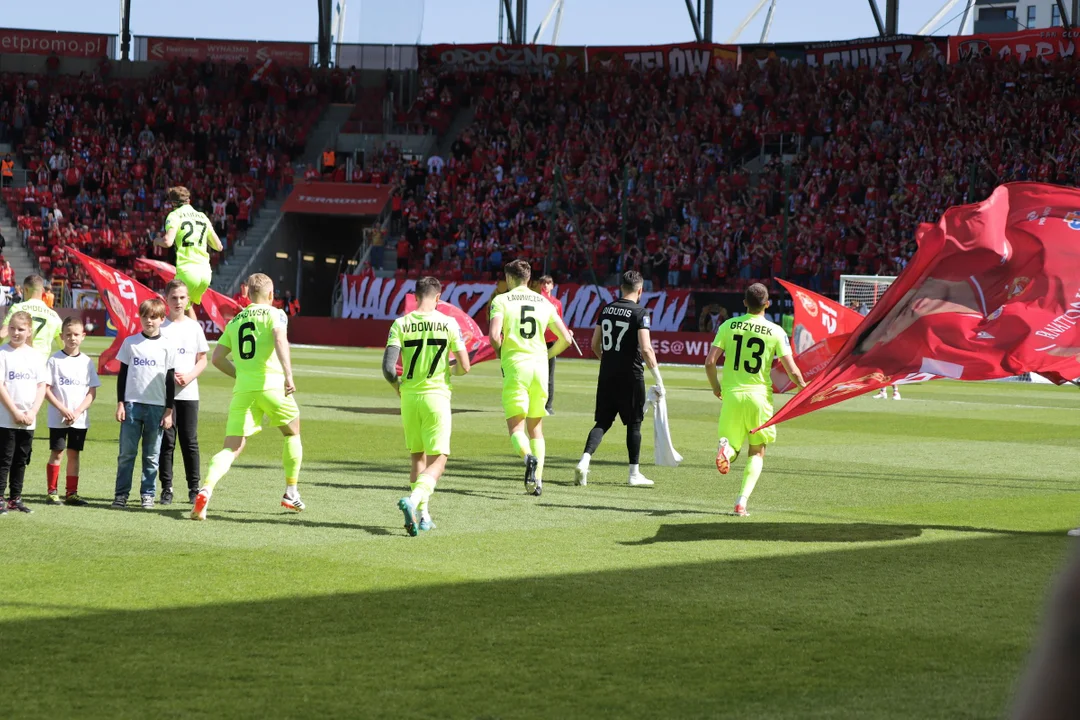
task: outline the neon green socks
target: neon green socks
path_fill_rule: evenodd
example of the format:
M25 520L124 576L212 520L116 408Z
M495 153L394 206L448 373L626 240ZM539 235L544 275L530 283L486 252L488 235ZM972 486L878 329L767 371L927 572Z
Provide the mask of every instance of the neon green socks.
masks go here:
M745 505L753 491L762 471L763 463L763 457L759 455L751 455L747 459L744 471L744 476L742 488L739 500L739 504Z
M531 453L537 460L537 465L535 477L542 480L546 450L546 443L543 437L530 440Z
M212 457L209 467L207 476L202 484L202 488L208 489L212 492L220 480L226 475L234 461L235 457L234 453L227 449L223 449Z
M283 464L287 485L296 485L298 480L303 458L303 449L300 435L286 436L283 451Z
M519 456L523 458L530 453L530 444L528 436L525 431L516 431L511 436L511 443L514 450Z
M410 501L419 509L421 505L425 505L435 490L436 480L430 476L425 474L418 475L416 482L411 485Z

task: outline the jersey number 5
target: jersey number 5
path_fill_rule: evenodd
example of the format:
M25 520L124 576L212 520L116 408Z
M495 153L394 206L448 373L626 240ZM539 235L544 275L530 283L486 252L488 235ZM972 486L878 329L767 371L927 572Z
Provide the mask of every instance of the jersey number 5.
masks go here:
M752 337L746 340L746 348L750 356L743 364L743 368L747 373L755 374L761 371L765 346L764 341L758 337ZM743 348L743 343L744 337L741 335L733 335L736 345L735 354L733 364L733 369L739 369Z
M197 244L201 247L204 241L207 228L207 223L200 221L193 221L186 220L181 223L181 235L180 239L182 247L191 247ZM195 233L195 227L197 224L201 230L197 242L190 241L190 239Z
M254 335L255 325L253 322L246 322L240 325L238 332L239 356L241 359L248 360L252 359L256 353L256 340Z
M440 360L445 352L447 345L447 339L429 339L425 342L430 346L438 348L427 373L427 378L431 378L437 370ZM403 341L403 346L407 348L414 348L415 350L411 358L408 371L406 375L406 379L413 380L415 366L420 355L425 341L421 339Z
M520 315L520 325L519 332L522 338L527 339L531 339L536 336L538 327L536 319L529 314L535 310L535 306L522 305Z
M602 344L602 348L605 352L614 349L618 353L621 349L621 344L624 337L630 326L628 322L622 321L615 321L614 323L609 319L605 318L601 324ZM617 337L613 337L613 328L620 328Z

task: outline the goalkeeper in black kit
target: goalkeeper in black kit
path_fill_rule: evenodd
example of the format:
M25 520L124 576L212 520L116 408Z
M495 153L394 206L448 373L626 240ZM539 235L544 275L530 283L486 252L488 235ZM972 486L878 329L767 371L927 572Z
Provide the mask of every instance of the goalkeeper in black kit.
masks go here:
M632 486L650 486L654 483L639 472L639 461L641 442L641 429L647 397L644 381L644 367L648 367L659 394L663 394L664 387L651 341L649 312L638 302L642 296L643 278L638 272L631 271L622 274L621 297L603 308L592 336L592 350L600 360L594 419L595 425L589 434L583 454L575 469L577 484L586 486L591 458L598 448L604 435L618 416L625 425L629 467L628 484Z

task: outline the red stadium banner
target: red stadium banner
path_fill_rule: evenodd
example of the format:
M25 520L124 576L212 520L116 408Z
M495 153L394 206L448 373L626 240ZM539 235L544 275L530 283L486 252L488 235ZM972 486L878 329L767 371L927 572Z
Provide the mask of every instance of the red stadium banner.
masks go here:
M204 293L201 304L196 307L196 313L203 325L204 333L209 340L217 339L223 331L227 323L242 309L240 305L230 298L212 289L207 289ZM166 262L145 258L138 258L135 262L135 268L152 272L167 284L175 277L176 271L174 266Z
M368 275L345 275L341 277L343 301L341 318L392 320L404 314L407 298L415 286L415 280L384 279ZM617 298L617 289L588 285L563 284L556 288L554 294L563 304L563 317L568 327L593 328L603 306ZM678 331L683 325L691 300L691 292L685 289L643 293L641 301L652 313L652 327L654 331ZM493 282L452 282L444 285L442 296L444 301L459 308L479 322L487 322L486 309L496 292L497 284Z
M584 70L586 50L582 47L561 47L541 45L519 46L487 43L467 45L439 44L420 48L421 60L426 66L445 70L471 72L493 70L507 70L519 72L534 72L570 70Z
M945 64L948 56L948 38L905 35L896 35L834 42L805 44L805 62L810 66L826 66L836 63L848 67L872 67L893 64L904 64L921 60L929 60Z
M953 63L964 62L977 58L993 57L998 58L1014 58L1022 63L1029 59L1041 59L1047 61L1053 61L1076 56L1076 44L1080 36L1080 31L1055 27L1051 28L1024 30L1007 33L949 37L949 61Z
M120 363L115 358L125 338L141 331L138 310L140 304L145 300L160 297L157 293L121 272L72 248L68 248L68 253L80 262L86 272L87 277L93 282L104 302L117 333L114 342L99 356L98 371L103 374L115 374L119 372Z
M110 35L68 32L61 32L0 28L0 53L44 55L54 55L62 57L92 58L113 57L116 37Z
M292 191L283 206L283 211L310 214L376 216L382 213L389 199L391 189L390 185L379 185L352 183L307 182L298 184Z
M305 43L248 41L240 40L196 39L155 37L139 38L146 43L146 57L140 59L165 62L177 60L182 61L189 59L200 62L208 59L228 63L244 62L250 65L261 65L269 60L283 66L308 66L311 62L311 45Z
M718 45L703 43L685 43L661 46L625 47L586 47L589 72L636 70L646 71L657 70L666 70L674 77L696 74L706 74L711 71L737 67L739 60L739 47L732 45Z
M831 364L772 419L771 425L891 384L919 382L942 377L969 381L999 379L1034 371L1061 384L1080 375L1080 190L1036 183L1015 183L998 187L987 201L948 209L937 225L923 224L917 232L918 249L909 264L846 343Z

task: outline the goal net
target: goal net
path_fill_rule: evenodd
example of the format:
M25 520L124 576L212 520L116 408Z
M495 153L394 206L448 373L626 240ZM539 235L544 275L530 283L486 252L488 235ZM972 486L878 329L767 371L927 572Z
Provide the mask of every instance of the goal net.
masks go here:
M839 300L841 304L854 310L865 316L873 307L896 278L895 276L842 275L840 279ZM1025 373L1019 376L1004 378L1000 381L1013 382L1030 382L1044 384L1050 384L1048 380L1034 373Z

